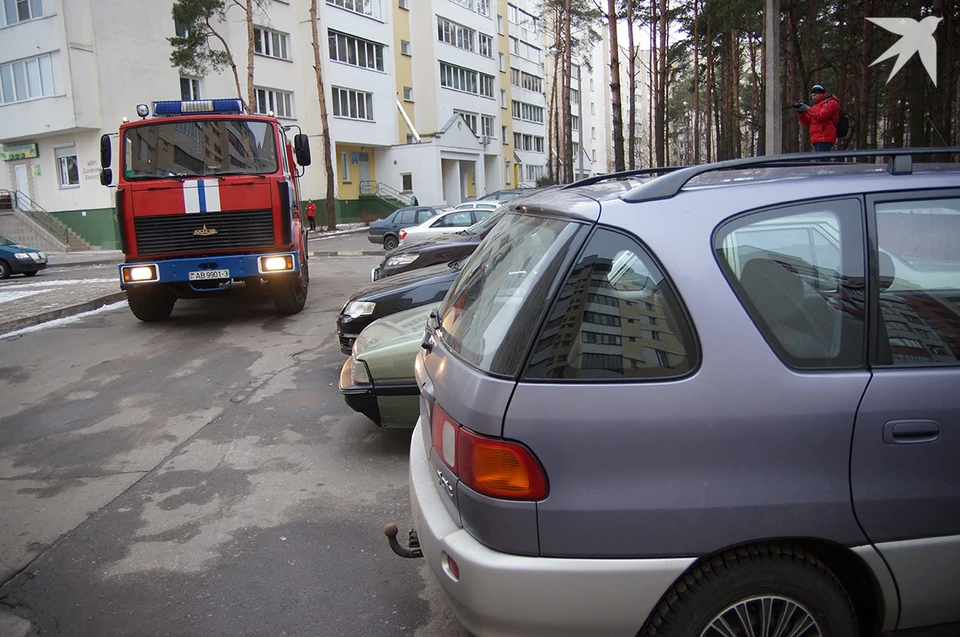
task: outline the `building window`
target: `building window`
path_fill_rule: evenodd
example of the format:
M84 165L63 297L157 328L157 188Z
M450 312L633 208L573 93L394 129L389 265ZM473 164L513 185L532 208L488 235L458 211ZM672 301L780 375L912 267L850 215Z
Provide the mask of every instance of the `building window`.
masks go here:
M181 100L197 100L201 99L200 88L200 80L195 78L181 77L180 80L180 84Z
M481 134L490 137L494 137L494 123L495 121L493 117L485 115L481 115Z
M490 0L477 0L476 10L478 14L486 17L490 17L491 13L491 4Z
M505 55L499 52L498 57L499 72L506 72L506 66Z
M592 161L595 162L596 162L596 150L592 150Z
M380 0L327 0L327 4L335 6L380 20L382 17L381 4Z
M0 25L11 25L37 18L43 16L42 0L4 0L3 5L0 9Z
M595 103L593 102L591 102L590 107L591 115L595 115L596 114L595 109Z
M383 45L358 38L331 30L328 30L328 36L329 54L330 60L380 71L384 71Z
M72 145L67 147L55 148L55 156L58 170L59 184L60 188L66 188L79 186L79 177L78 162L76 152L76 147Z
M493 38L485 34L478 34L479 52L482 56L493 59L493 52L494 48L493 43Z
M595 127L591 127L591 139L595 140L596 138L596 129Z
M399 8L404 9L409 9L409 0L399 0L398 4Z
M51 57L48 53L40 56L0 65L0 102L5 103L17 102L54 95L54 88Z
M501 90L500 93L500 102L501 108L506 109L507 107L507 95L506 90Z
M438 39L441 41L451 45L471 52L475 51L475 31L437 15L438 31Z
M341 179L342 183L351 183L350 170L349 158L347 152L341 152L340 156L341 160Z
M444 62L440 62L440 82L443 87L463 92L480 95L490 98L494 97L494 77L468 69L452 65Z
M497 17L497 27L498 33L499 35L503 35L505 34L503 16L499 15Z
M508 136L508 127L506 126L502 126L501 129L501 140L502 144L507 144Z
M401 40L401 54L408 56L412 55L411 50L411 45L409 41Z
M544 121L544 108L537 106L514 100L512 103L512 112L514 118L542 124Z
M578 131L580 130L580 126L579 117L574 115L571 115L571 127L573 131Z
M290 118L294 117L293 110L293 94L289 92L260 88L255 88L255 112L258 114L267 114L272 111L277 117L283 117Z
M374 121L373 106L373 94L344 88L332 87L333 101L333 116L359 120Z
M512 184L511 164L510 160L505 160L505 184Z
M403 99L406 101L413 101L413 88L404 86L403 89Z
M290 59L288 48L288 41L289 37L287 34L259 27L254 27L254 50L257 54L280 59Z
M470 10L474 10L474 4L473 0L452 0L454 3L464 7Z
M401 173L401 184L403 192L413 192L412 179L412 173Z

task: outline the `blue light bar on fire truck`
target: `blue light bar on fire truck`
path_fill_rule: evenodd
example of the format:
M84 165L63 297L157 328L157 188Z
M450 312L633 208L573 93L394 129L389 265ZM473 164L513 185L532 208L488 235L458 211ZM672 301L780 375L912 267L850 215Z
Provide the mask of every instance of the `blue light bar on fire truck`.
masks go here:
M243 114L243 104L241 99L228 99L196 100L183 101L169 100L152 102L155 117L177 116L192 114Z

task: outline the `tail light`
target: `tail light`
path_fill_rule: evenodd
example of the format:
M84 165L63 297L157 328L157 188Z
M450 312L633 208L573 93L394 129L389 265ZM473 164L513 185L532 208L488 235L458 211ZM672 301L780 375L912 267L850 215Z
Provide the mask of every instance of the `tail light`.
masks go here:
M399 234L399 238L401 241L404 240L407 235L407 231L403 229L402 228Z
M480 494L499 499L531 501L543 500L548 492L547 478L544 470L532 452L521 444L478 434L460 425L446 414L435 401L431 417L431 434L433 446L444 463L464 484Z

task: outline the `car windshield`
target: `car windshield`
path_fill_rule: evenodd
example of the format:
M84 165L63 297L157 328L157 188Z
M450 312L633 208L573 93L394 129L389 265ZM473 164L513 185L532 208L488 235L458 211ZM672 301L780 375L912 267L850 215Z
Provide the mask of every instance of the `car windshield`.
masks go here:
M214 119L191 121L176 121L172 120L127 129L124 135L124 174L126 179L153 179L175 177L194 177L245 174L269 174L277 172L279 166L275 127L267 122L224 119Z
M16 245L17 243L6 236L0 235L0 245Z
M438 337L467 363L494 374L512 377L516 375L531 340L547 308L551 284L564 269L564 265L574 254L586 231L586 226L575 222L516 214L510 214L490 233L463 268L440 308Z
M484 233L497 224L507 211L509 207L507 204L503 204L485 218L462 231L466 235L476 235Z

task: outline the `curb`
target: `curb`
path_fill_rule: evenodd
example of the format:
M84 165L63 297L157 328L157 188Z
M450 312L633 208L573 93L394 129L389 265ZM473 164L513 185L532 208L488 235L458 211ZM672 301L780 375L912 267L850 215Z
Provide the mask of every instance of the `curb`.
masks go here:
M103 296L78 304L41 313L37 315L13 320L0 325L0 335L20 329L57 319L71 316L96 309L109 304L124 300L127 294L122 291Z

